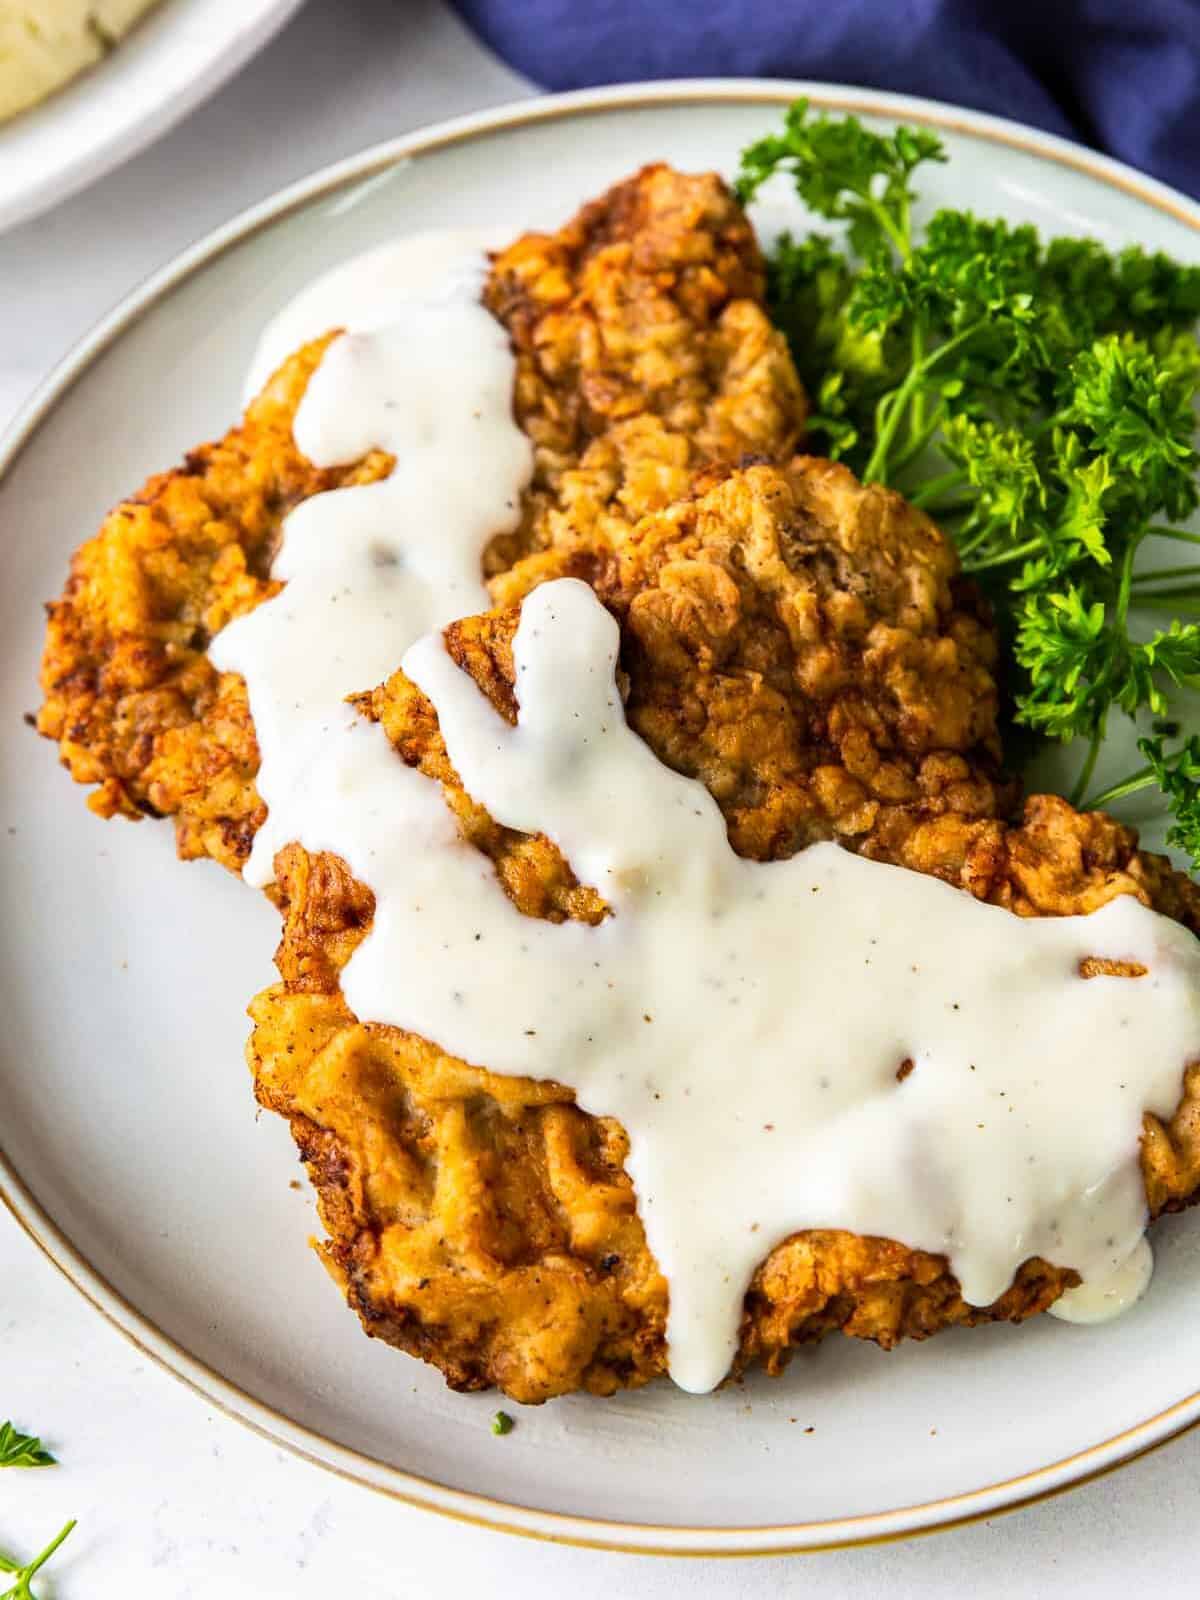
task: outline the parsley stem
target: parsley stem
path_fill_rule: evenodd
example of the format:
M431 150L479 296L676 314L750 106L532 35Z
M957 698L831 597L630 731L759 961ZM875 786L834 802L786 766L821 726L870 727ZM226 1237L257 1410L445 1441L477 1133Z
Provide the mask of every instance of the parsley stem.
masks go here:
M882 433L893 408L898 398L900 390L896 389L885 392L876 403L874 419L874 424L877 437Z
M1147 536L1163 538L1200 545L1200 534L1189 533L1183 530L1163 525L1152 525L1146 529Z
M892 460L891 467L893 478L928 446L944 420L946 408L944 401L940 401L923 425L919 423L918 403L924 399L919 393L913 407L913 431L906 446Z
M77 1519L70 1519L54 1538L26 1569L26 1579L30 1578L46 1563L77 1525Z
M944 502L939 502L935 499L924 504L922 508L945 529L950 520L968 513L976 509L976 502L970 499L952 498Z
M860 193L862 198L885 234L895 247L903 262L907 262L911 252L911 245L905 230L894 221L887 209L881 202L868 192Z
M899 227L903 240L903 244L900 248L900 252L905 265L909 262L912 252L911 204L911 197L908 190L904 187L899 205Z
M1200 564L1194 564L1175 567L1135 572L1133 581L1135 586L1144 582L1168 580L1186 576L1192 576L1200 574Z
M885 409L885 420L881 426L877 426L876 442L863 476L864 485L876 482L887 484L886 466L887 456L902 414L917 386L917 376L919 369L913 368L902 384L891 396L891 403ZM880 413L877 409L877 420Z
M1123 555L1120 579L1116 603L1116 625L1118 630L1124 631L1130 602L1134 562L1141 542L1145 535L1145 529L1141 529L1130 538Z
M1093 810L1108 806L1120 799L1154 785L1156 780L1153 768L1147 765L1126 778L1093 796L1078 808L1082 810Z
M924 391L919 388L913 397L910 410L909 437L908 445L892 463L893 474L897 471L902 462L911 458L914 439L920 437L925 428L924 409ZM911 337L911 360L914 367L920 366L924 358L924 335L922 325L918 317L914 321Z
M912 504L924 508L946 490L956 488L966 482L967 475L964 469L954 469L954 470L928 481L910 497Z
M986 325L986 318L980 318L942 344L919 363L911 367L903 382L894 392L894 401L887 410L886 420L878 432L875 445L862 477L864 483L887 483L886 462L903 412L933 369Z
M1080 809L1088 809L1082 805L1082 800L1090 783L1103 740L1104 730L1102 725L1094 730L1090 738L1088 752L1085 762L1070 796L1070 803Z
M76 1519L71 1519L31 1563L23 1567L6 1557L0 1559L0 1570L17 1576L17 1583L6 1591L6 1596L23 1597L33 1600L30 1582L35 1575L49 1560L77 1525Z
M978 547L989 539L995 530L995 525L993 521L989 521L978 528L957 545L958 553L961 561Z
M1182 589L1177 593L1169 591L1152 591L1131 597L1137 609L1161 610L1174 613L1183 612L1200 614L1200 590L1193 586Z
M975 573L1003 566L1019 560L1043 547L1044 540L1039 536L992 556L972 561L962 560L963 570L968 573ZM964 546L964 551L971 546Z

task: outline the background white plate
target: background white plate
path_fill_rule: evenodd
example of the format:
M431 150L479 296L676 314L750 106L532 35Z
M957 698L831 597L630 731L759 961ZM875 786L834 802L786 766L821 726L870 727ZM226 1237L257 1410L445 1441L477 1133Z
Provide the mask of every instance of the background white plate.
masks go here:
M229 1411L322 1463L422 1505L533 1535L627 1548L744 1553L869 1540L988 1513L1105 1469L1200 1418L1200 1320L1189 1313L1200 1284L1200 1216L1175 1219L1158 1231L1159 1272L1148 1299L1118 1324L1094 1330L1040 1322L948 1336L889 1355L840 1339L799 1355L787 1377L696 1400L663 1385L605 1402L576 1397L520 1413L518 1430L501 1442L487 1431L496 1397L450 1395L436 1374L363 1337L304 1242L316 1219L283 1123L255 1118L242 1056L244 1002L268 979L278 922L265 902L214 866L175 864L168 825L100 824L20 719L35 706L41 599L59 591L68 554L118 496L230 422L254 337L274 307L320 270L399 231L442 224L553 225L616 178L652 157L732 172L740 146L773 124L795 84L682 84L569 96L463 120L363 155L280 195L189 253L116 312L32 402L0 460L0 774L0 1016L0 1196L87 1295L158 1359ZM1113 164L1001 121L864 91L810 88L824 103L936 123L953 158L922 181L929 198L1200 259L1200 208Z
M50 207L142 149L215 91L273 36L302 0L163 0L105 59L38 106L0 126L0 230ZM145 217L131 217L130 226L144 226Z

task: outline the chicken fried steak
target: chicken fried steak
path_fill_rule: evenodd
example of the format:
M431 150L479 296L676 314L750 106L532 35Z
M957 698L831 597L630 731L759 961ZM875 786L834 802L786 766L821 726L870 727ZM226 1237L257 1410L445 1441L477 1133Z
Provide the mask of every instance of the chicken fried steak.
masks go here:
M587 207L558 234L524 236L494 260L484 301L510 332L517 364L514 413L535 447L535 470L519 532L498 540L484 561L489 575L501 575L519 556L569 543L601 550L615 530L684 493L697 462L735 462L747 454L786 459L800 434L805 402L784 342L763 311L764 269L750 225L721 180L652 165ZM392 462L378 450L349 467L320 472L299 452L291 433L296 411L330 337L326 334L286 360L229 435L190 453L182 466L155 477L110 513L97 535L77 551L63 596L50 604L37 729L55 742L74 780L95 787L88 804L102 816L173 815L181 858L209 856L240 871L264 813L254 782L259 756L244 687L237 675L217 673L205 652L214 633L276 592L269 573L285 516L311 495L387 476Z
M785 470L759 466L712 476L693 497L642 518L595 574L597 588L620 621L627 719L663 761L705 781L721 808L736 851L757 861L784 858L819 837L918 870L1025 916L1068 916L1128 893L1194 928L1200 925L1200 891L1161 859L1139 853L1131 830L1048 797L1031 799L1019 825L1004 821L987 767L995 748L990 633L956 601L955 557L930 523L887 490L860 488L845 469L801 459ZM667 1285L647 1247L628 1173L626 1131L575 1106L568 1061L557 1083L490 1074L407 1032L356 1020L339 991L339 973L372 925L374 898L338 858L288 847L276 861L285 928L277 959L282 981L255 999L249 1056L260 1103L286 1116L317 1191L328 1238L319 1248L367 1332L437 1365L454 1388L499 1387L520 1402L639 1385L666 1371ZM1048 1308L1078 1275L1033 1257L999 1300L983 1308L966 1303L945 1259L887 1239L811 1229L795 1233L762 1261L745 1298L735 1372L758 1362L778 1373L794 1347L837 1330L888 1346L956 1325L1023 1319ZM460 788L428 699L400 672L359 702L407 764L440 783L463 837L489 857L510 900L530 917L598 922L607 909L548 839L504 829ZM1146 1117L1140 1161L1153 1214L1183 1206L1200 1183L1200 1068L1190 1069L1173 1119ZM515 717L513 642L519 611L512 605L447 629L449 652L508 721Z

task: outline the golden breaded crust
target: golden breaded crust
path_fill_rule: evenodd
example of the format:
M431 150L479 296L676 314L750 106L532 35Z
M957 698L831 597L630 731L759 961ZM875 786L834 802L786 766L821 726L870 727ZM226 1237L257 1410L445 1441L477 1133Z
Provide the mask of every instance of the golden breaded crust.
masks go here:
M617 524L684 489L697 460L736 461L747 449L778 456L794 447L805 405L783 338L771 328L761 305L763 266L751 229L725 185L714 175L691 176L650 167L589 206L559 234L526 236L496 259L486 301L512 333L518 368L513 409L536 446L536 470L519 535L496 541L485 562L492 574L552 540L565 517ZM98 786L88 803L102 816L173 815L181 857L211 856L236 871L242 868L264 811L254 786L259 756L241 679L215 674L204 652L215 631L274 592L268 573L285 516L309 495L386 476L391 460L380 452L347 469L318 472L294 445L291 423L329 336L289 358L225 439L193 451L182 467L156 477L109 515L98 534L78 551L63 595L49 607L38 729L59 744L61 758L77 782Z
M445 1055L424 1040L396 1029L358 1024L337 992L315 993L280 985L256 997L250 1057L260 1103L286 1116L315 1187L327 1237L321 1253L367 1333L436 1365L455 1389L501 1388L516 1401L534 1403L576 1390L606 1395L665 1374L667 1287L647 1246L625 1163L629 1145L620 1124L580 1112L563 1086L494 1075ZM923 1338L947 1326L1026 1317L1046 1308L1077 1277L1031 1260L1001 1301L983 1310L965 1304L943 1259L886 1240L808 1229L775 1248L756 1274L746 1300L736 1370L758 1363L777 1374L795 1346L838 1330L890 1347L904 1337ZM283 866L293 945L309 912L308 893L330 896L338 866L329 858L304 859ZM332 901L325 898L315 916L327 921Z
M902 861L1024 915L1076 914L1126 892L1194 927L1200 926L1200 890L1161 858L1140 854L1131 830L1047 796L1030 800L1020 825L970 811L996 794L965 772L948 784L905 787L922 768L933 727L991 728L987 713L954 687L976 670L977 624L950 604L953 561L924 520L827 463L798 462L788 474L757 467L718 482L695 504L648 518L632 538L642 590L615 582L629 716L659 755L708 781L742 855L775 859L828 832L879 859ZM579 1389L605 1395L665 1373L666 1285L647 1247L624 1163L628 1140L618 1123L580 1112L567 1085L507 1077L468 1065L400 1029L360 1023L340 996L339 972L372 923L373 897L337 859L290 847L276 861L285 930L277 957L282 982L255 999L249 1056L260 1103L286 1116L316 1187L328 1238L321 1251L367 1332L437 1365L455 1388L497 1387L526 1403ZM835 1330L890 1346L953 1326L1023 1319L1047 1308L1077 1275L1032 1258L992 1307L966 1305L945 1258L841 1231L803 1230L769 1253L747 1292L735 1371L757 1362L778 1373L794 1347ZM441 784L464 837L491 857L507 895L527 915L595 921L606 911L549 840L504 830L460 789L429 702L400 672L358 704L381 724L401 758ZM1141 1159L1152 1212L1179 1208L1200 1185L1200 1064L1187 1071L1180 1107L1169 1125L1147 1116ZM506 718L515 717L511 646L519 613L512 607L453 625L445 635L452 655ZM844 726L854 738L879 739L887 759L868 766L868 779L895 765L906 782L893 792L865 789L848 810L810 808L814 747L846 783L865 784L826 729ZM757 723L735 685L772 677L781 703ZM799 509L822 536L781 541ZM682 537L690 554L671 585L662 583ZM737 593L715 608L710 595L729 581ZM642 598L649 597L645 631L634 623ZM794 611L805 623L789 632L779 620ZM777 802L754 796L756 774ZM788 639L790 684L779 673ZM725 670L735 687L714 686Z
M800 435L807 405L784 340L764 311L765 269L751 225L723 182L714 174L685 175L655 163L587 206L557 235L528 234L496 258L484 301L510 331L518 366L513 410L535 447L535 471L522 528L493 547L486 568L500 575L524 555L609 550L640 517L689 493L695 468L709 462L734 465L748 457L787 459ZM500 579L493 592L501 603L513 598Z
M318 340L288 359L247 410L243 423L219 442L192 451L183 467L150 479L139 494L115 507L96 536L77 551L62 598L49 604L38 730L59 743L61 759L77 782L98 785L87 803L102 816L174 815L180 856L209 856L239 871L264 812L253 785L259 756L241 678L216 672L205 653L210 640L225 624L277 591L268 574L285 515L309 495L386 476L391 458L377 452L351 468L319 472L296 450L291 419L328 340Z
M724 807L734 848L761 860L792 854L806 843L832 837L857 848L880 827L884 815L995 814L1012 806L1014 787L1000 775L994 635L973 589L959 580L957 555L932 522L890 489L861 486L845 466L799 457L786 470L762 465L732 474L707 473L690 498L639 522L596 587L623 621L631 683L627 712L630 723L670 766L704 781Z

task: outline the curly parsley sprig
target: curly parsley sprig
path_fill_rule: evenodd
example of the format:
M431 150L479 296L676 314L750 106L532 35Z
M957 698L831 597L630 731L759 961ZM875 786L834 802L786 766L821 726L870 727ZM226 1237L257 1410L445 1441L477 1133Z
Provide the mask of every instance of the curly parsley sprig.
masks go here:
M1167 834L1167 842L1188 853L1194 861L1200 860L1200 736L1193 735L1173 752L1164 752L1164 736L1158 732L1154 738L1141 738L1137 747L1147 759L1145 766L1096 796L1093 801L1095 806L1107 805L1150 786L1158 786L1169 798L1174 821Z
M1012 649L1014 720L1046 739L1087 742L1073 800L1094 805L1157 784L1175 816L1171 837L1200 866L1200 753L1191 741L1168 751L1161 733L1141 745L1147 766L1089 801L1086 795L1111 711L1165 718L1177 688L1200 688L1200 624L1179 620L1200 613L1200 565L1158 566L1142 558L1155 541L1200 545L1200 536L1178 526L1197 507L1196 397L1200 384L1200 270L1136 248L1113 254L1093 239L1041 239L1035 229L942 209L918 236L913 227L914 173L947 155L934 134L899 127L890 136L867 129L855 117L826 117L799 100L789 109L782 132L745 150L736 190L748 202L771 177L786 175L811 211L842 226L842 236L780 237L768 261L769 300L816 404L808 428L817 446L854 467L865 481L893 484L940 521L990 600Z

